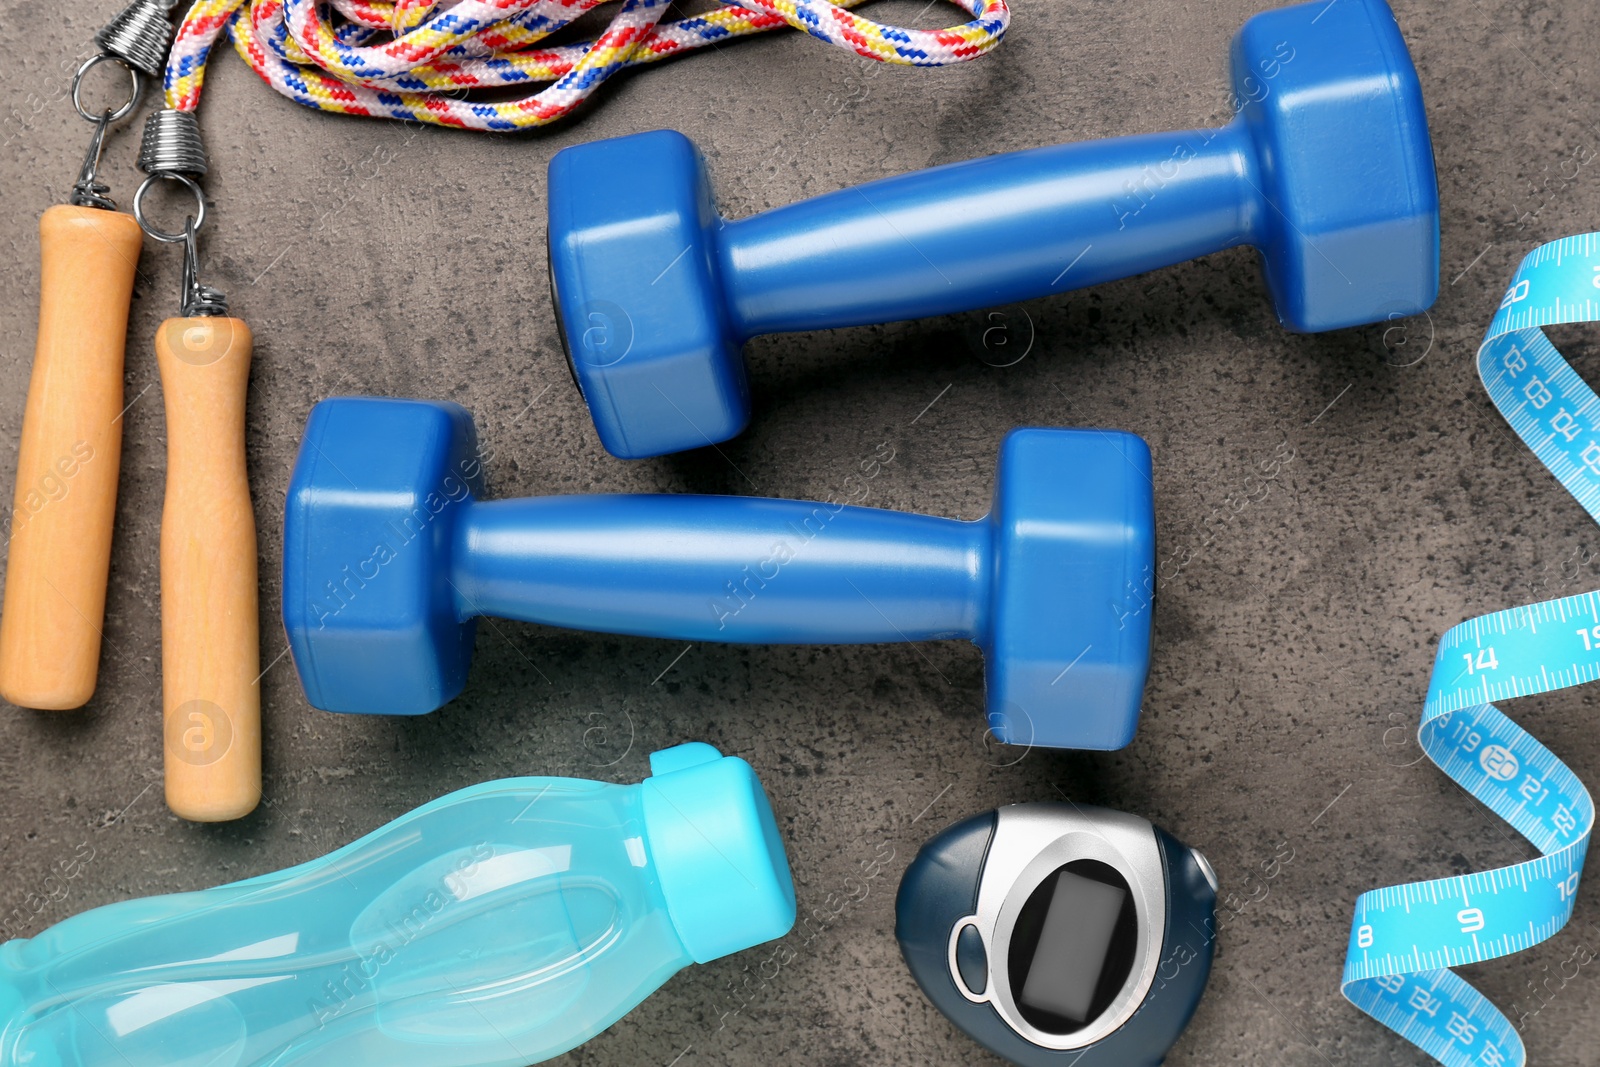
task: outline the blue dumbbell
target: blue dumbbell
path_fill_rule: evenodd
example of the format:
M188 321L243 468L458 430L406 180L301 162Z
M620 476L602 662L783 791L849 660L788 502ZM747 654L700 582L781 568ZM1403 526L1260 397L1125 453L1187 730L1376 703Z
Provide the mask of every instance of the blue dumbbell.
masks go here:
M750 643L857 643L969 638L986 653L989 726L1002 742L1085 749L1118 749L1133 738L1149 661L1154 531L1149 449L1139 437L1119 432L1048 429L1013 430L1002 443L992 513L982 520L961 521L826 502L684 495L577 495L482 501L482 466L471 417L457 404L348 397L321 402L310 416L287 498L283 612L294 660L311 704L332 711L420 715L437 708L463 689L479 614L579 629L699 641Z
M1134 136L1005 154L886 179L731 222L716 212L702 158L682 134L658 131L564 149L550 165L550 264L557 314L571 366L605 448L624 459L659 455L729 439L745 427L751 410L741 348L752 335L894 321L990 307L1124 278L1243 243L1257 246L1279 318L1292 331L1317 332L1415 314L1434 302L1438 276L1438 202L1431 147L1417 76L1392 14L1383 0L1319 0L1255 16L1237 34L1231 52L1237 118L1220 129Z

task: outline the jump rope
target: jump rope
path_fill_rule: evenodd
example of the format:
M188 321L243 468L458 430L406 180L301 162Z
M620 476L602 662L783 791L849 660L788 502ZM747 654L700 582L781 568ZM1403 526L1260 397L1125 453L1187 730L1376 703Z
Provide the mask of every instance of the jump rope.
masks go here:
M169 808L190 821L221 821L243 817L259 803L261 782L256 538L244 450L244 415L252 342L249 326L228 314L227 297L200 280L198 244L209 210L199 180L209 168L196 116L208 63L223 36L268 85L299 104L325 111L494 132L547 125L569 115L619 70L787 26L875 61L911 66L943 66L980 57L999 44L1011 20L1006 0L953 0L972 20L943 31L910 30L878 24L850 12L863 0L743 0L664 23L668 0L197 0L174 29L168 0L135 0L95 37L102 51L79 68L72 101L95 132L69 203L50 208L41 221L41 308L38 338L18 460L18 486L0 625L0 694L19 706L65 710L86 704L97 685L121 444L125 336L141 234L185 250L179 316L163 322L155 340L167 420L167 477L161 539L162 691L166 793ZM138 163L148 177L132 197L132 215L121 214L98 170L109 131L136 111L147 78L163 82L166 105L148 117ZM89 71L107 61L124 68L132 83L125 103L99 112L84 105L82 83ZM195 202L181 229L160 230L146 214L145 201L157 182L181 183ZM616 12L594 40L545 47L552 35L613 4ZM472 98L475 90L499 90L495 101Z

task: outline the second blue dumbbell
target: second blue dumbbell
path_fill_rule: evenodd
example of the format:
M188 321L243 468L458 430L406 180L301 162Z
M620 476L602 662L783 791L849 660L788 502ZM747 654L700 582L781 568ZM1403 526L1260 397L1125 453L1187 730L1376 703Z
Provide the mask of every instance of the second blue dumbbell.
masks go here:
M1415 314L1433 303L1438 279L1438 202L1431 147L1418 79L1393 16L1383 0L1315 1L1257 15L1238 33L1231 52L1237 117L1224 127L1070 144L994 156L891 178L730 222L718 217L701 157L677 132L657 131L567 148L550 165L550 266L557 313L570 362L603 444L615 456L638 458L705 446L739 434L751 410L741 346L758 334L888 322L990 307L1099 284L1245 243L1258 247L1278 317L1292 331L1322 331Z
M332 711L401 714L430 712L462 691L473 648L475 616L499 616L569 628L697 641L749 643L862 643L968 638L985 651L988 726L1004 743L1110 750L1128 744L1135 731L1150 654L1154 532L1149 449L1139 437L1111 431L1025 429L1009 433L1001 447L992 512L982 520L961 521L827 502L682 495L576 495L482 501L481 464L471 418L455 404L354 398L322 401L311 415L290 487L286 515L283 611L294 659L311 704Z

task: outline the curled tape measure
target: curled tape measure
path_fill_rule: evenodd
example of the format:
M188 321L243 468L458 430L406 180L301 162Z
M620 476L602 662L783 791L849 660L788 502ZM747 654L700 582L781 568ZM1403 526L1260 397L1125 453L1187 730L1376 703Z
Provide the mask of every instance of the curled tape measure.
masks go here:
M1419 731L1419 742L1432 761L1539 849L1540 858L1496 870L1369 891L1357 901L1342 984L1346 998L1450 1067L1521 1067L1525 1049L1513 1023L1449 968L1525 950L1561 931L1571 916L1593 822L1594 804L1586 788L1558 758L1496 708L1492 702L1561 689L1600 679L1600 593L1586 593L1485 615L1451 628L1439 644ZM1525 443L1598 522L1600 518L1600 398L1569 366L1541 330L1542 325L1600 320L1600 234L1585 234L1541 246L1522 260L1478 351L1478 372L1493 402Z

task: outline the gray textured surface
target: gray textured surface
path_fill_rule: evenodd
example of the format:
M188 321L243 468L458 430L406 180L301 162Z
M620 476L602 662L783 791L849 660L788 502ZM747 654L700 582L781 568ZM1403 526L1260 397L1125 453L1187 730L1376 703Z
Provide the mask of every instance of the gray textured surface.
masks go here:
M485 137L318 115L277 98L229 52L216 61L202 114L214 161L207 271L257 333L249 447L262 543L264 663L285 649L276 615L281 505L303 417L315 399L344 392L450 397L470 407L496 451L488 481L498 494L642 489L827 496L883 441L895 450L871 503L972 518L986 510L997 441L1014 424L1108 425L1142 433L1154 447L1162 550L1190 561L1164 568L1155 662L1138 740L1115 755L1009 754L983 744L980 655L968 646L737 648L591 636L504 623L483 628L467 694L439 713L412 721L329 716L307 707L286 657L265 675L267 802L244 822L207 828L176 821L161 804L157 553L165 431L149 338L174 307L180 261L170 248L146 248L131 332L125 450L101 690L82 713L0 715L0 924L27 936L80 910L133 896L199 888L314 858L439 793L498 776L548 772L637 781L653 748L699 738L750 759L766 781L786 833L809 933L791 934L788 966L760 968L768 949L688 971L569 1061L584 1064L959 1064L988 1061L921 998L892 941L894 886L922 840L953 819L999 803L1066 796L1144 814L1205 851L1244 908L1223 928L1213 984L1171 1064L1421 1064L1425 1058L1345 1004L1336 990L1352 902L1365 887L1505 864L1529 853L1409 745L1437 635L1468 615L1595 585L1600 532L1510 435L1478 385L1470 358L1505 277L1532 244L1595 227L1596 59L1580 0L1397 4L1427 92L1443 199L1443 292L1437 307L1385 344L1378 329L1295 337L1277 327L1246 249L1006 314L1036 342L1021 364L996 370L973 355L975 317L755 341L750 351L757 412L751 432L717 452L626 465L602 453L562 363L547 306L542 184L550 153L581 140L670 125L701 143L732 216L908 169L1039 143L1195 125L1223 118L1226 43L1257 2L1019 0L1011 39L989 59L942 73L885 69L789 34L737 45L624 80L581 120L543 136ZM5 262L0 265L0 464L9 485L31 358L39 213L71 185L87 131L62 99L63 70L114 6L104 0L2 1L0 22L14 33L1 69ZM1525 1023L1533 1063L1591 1063L1600 1028L1587 969ZM1537 1006L1530 990L1581 944L1600 949L1600 909L1585 891L1573 926L1552 942L1469 974L1501 1005ZM1600 779L1593 689L1519 702L1512 711L1587 780ZM136 138L122 133L107 155L116 196L132 195ZM93 856L71 880L50 873L86 843ZM875 10L911 20L924 5L891 0Z

